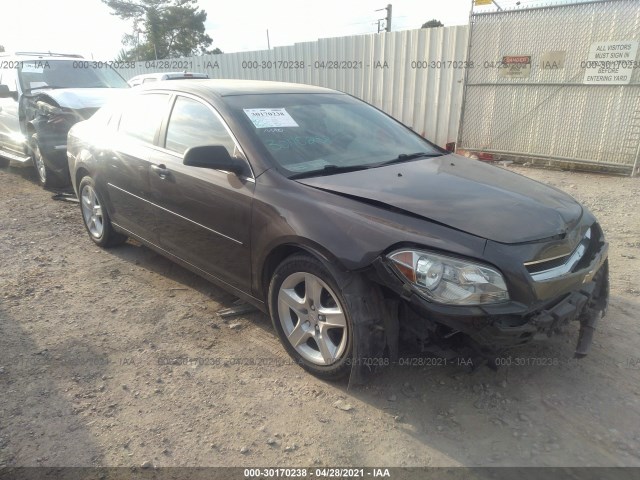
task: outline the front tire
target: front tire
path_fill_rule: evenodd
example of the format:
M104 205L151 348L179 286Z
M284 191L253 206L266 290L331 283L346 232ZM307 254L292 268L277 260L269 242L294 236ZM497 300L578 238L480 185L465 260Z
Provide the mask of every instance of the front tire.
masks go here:
M354 340L353 323L345 301L331 273L316 259L308 255L296 254L284 260L277 268L271 280L268 296L269 300L269 309L273 325L283 345L291 357L307 371L320 378L334 381L350 374Z
M85 176L81 181L78 188L80 202L80 206L84 225L92 241L99 246L105 248L116 246L125 243L128 237L115 231L112 226L107 212L101 197L96 190L94 181L90 176Z
M68 182L61 178L54 172L49 167L40 147L37 133L34 133L31 140L31 148L33 157L33 163L36 170L39 184L45 188L60 188L68 186Z

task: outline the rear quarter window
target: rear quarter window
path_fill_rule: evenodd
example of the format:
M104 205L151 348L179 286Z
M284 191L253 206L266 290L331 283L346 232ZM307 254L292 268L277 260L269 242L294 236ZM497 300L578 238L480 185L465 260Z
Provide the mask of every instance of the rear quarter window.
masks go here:
M144 142L153 144L161 123L167 110L169 95L167 94L152 93L148 94L134 95L128 98L126 107L123 109L118 130L121 134Z

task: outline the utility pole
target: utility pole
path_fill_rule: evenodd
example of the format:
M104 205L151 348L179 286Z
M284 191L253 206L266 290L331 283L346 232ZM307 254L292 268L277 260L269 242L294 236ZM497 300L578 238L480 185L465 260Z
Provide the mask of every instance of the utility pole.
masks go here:
M269 35L269 31L267 28L266 32L268 45L268 50L270 50L270 42Z
M386 8L387 12L386 23L386 30L387 32L391 32L392 18L392 5L388 4Z
M379 19L378 22L378 34L380 31L380 21L384 20L385 22L385 29L387 32L391 32L392 18L392 5L388 4L386 8L374 10L377 11L381 11L386 10L387 14L386 18L384 19Z

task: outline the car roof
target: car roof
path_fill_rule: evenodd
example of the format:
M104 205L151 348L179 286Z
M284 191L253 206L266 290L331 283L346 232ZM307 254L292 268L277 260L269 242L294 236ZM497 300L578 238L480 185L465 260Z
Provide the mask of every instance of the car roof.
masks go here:
M203 76L207 75L206 73L196 72L174 71L176 72L161 72L142 74L134 76L130 80L142 78L159 78L163 76L184 76L199 75Z
M334 94L342 92L326 88L303 84L269 81L265 81L230 79L193 79L188 82L167 80L159 83L155 83L140 86L142 90L159 90L189 93L204 97L211 96L211 95L220 97L242 95L273 94L287 94L296 93L308 94L329 93Z
M143 74L137 75L129 79L129 81L140 79L151 78L158 78L162 77L165 73L161 72L157 73L153 73Z
M0 57L13 57L18 58L22 61L37 60L74 60L83 59L82 55L61 53L45 52L0 52Z

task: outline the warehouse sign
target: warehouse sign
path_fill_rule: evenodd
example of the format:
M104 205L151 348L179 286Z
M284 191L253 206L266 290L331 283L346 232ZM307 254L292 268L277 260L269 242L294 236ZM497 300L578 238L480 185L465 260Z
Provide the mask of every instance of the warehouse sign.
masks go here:
M615 42L598 42L591 45L587 61L582 61L582 68L585 68L584 84L621 85L625 85L630 83L634 65L638 49L638 41L619 41Z
M530 76L531 68L531 56L527 55L519 55L517 56L503 56L502 63L500 70L500 76L510 78L527 78Z

